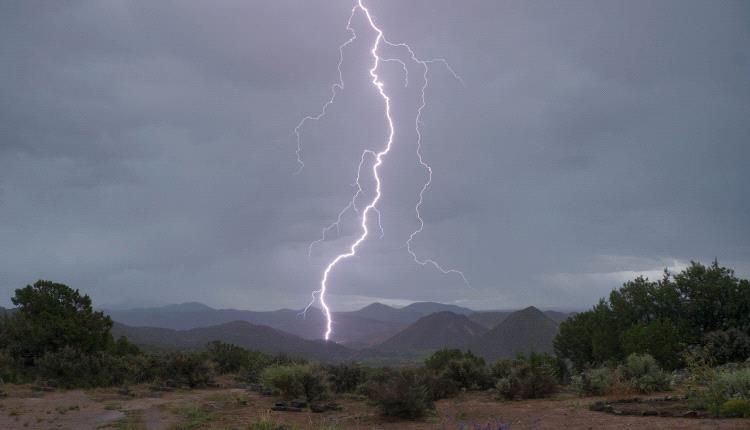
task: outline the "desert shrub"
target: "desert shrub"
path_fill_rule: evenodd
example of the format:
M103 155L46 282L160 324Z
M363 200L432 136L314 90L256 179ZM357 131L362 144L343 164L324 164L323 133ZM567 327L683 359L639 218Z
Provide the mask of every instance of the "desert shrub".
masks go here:
M713 415L717 416L721 414L721 408L728 400L750 400L750 368L742 368L738 369L727 369L716 372L713 378L709 381L704 389L695 391L690 395L694 400L695 405L708 410Z
M461 349L445 348L435 352L425 359L424 364L427 369L435 371L440 371L444 369L451 360L459 360L468 356L471 357L476 357L470 352L464 353Z
M704 350L707 359L714 364L719 365L731 362L741 362L747 360L750 356L750 336L746 333L736 328L730 328L726 330L713 331L705 335L703 340Z
M668 374L662 370L654 358L648 354L631 354L626 359L624 363L617 368L624 379L630 383L635 389L642 393L648 393L667 390L670 388L670 378Z
M328 374L328 380L333 391L337 393L343 393L354 392L360 384L364 383L366 376L366 372L363 367L355 363L343 363L339 364L333 364L326 367L326 371Z
M304 397L309 401L317 400L327 396L329 389L326 379L327 375L321 367L311 365L291 364L289 365L274 365L265 369L261 374L261 381L266 385L278 390L283 397L289 399L300 397Z
M19 364L17 359L12 356L7 350L0 349L0 384L5 383L9 383L19 382L20 378L19 371Z
M107 349L107 351L116 356L120 356L137 355L142 354L141 349L136 345L128 341L126 337L122 336L113 341L111 345Z
M39 377L55 385L67 388L94 386L101 373L100 364L89 356L83 356L79 350L71 347L64 347L57 351L44 353L41 357L36 360L36 372Z
M303 364L304 361L291 359L283 354L275 356L257 351L247 349L231 344L218 341L214 341L207 345L206 354L207 358L211 361L219 374L236 373L238 379L245 382L254 383L259 381L261 373L265 368L275 364L279 365L296 363Z
M257 422L250 425L249 430L292 430L292 427L285 424L279 424L267 419L262 420Z
M134 356L117 356L107 352L85 353L72 347L65 347L53 352L47 352L36 360L33 376L58 386L68 388L81 388L103 386L119 385L129 382L139 382L134 379L138 374L139 363L133 360Z
M512 371L513 365L513 360L498 360L489 367L489 375L493 380L497 380L503 378L509 377Z
M182 387L186 386L192 388L203 386L211 382L213 374L213 369L202 354L183 352L176 352L167 354L163 356L154 356L151 363L155 368L151 370L153 378L169 386Z
M258 351L248 350L248 358L245 363L241 366L237 376L238 379L245 382L254 383L260 382L262 373L267 368L276 365L293 365L291 364L303 365L307 363L305 359L292 358L283 353L272 356Z
M330 386L328 382L328 375L320 365L306 365L302 380L303 391L304 395L308 402L324 399L328 397L330 393Z
M555 392L557 388L557 380L553 362L550 356L543 354L531 353L528 357L522 355L504 365L493 365L493 373L499 377L495 385L496 390L501 397L509 400L518 398L523 399L545 397Z
M587 370L579 374L572 377L571 385L576 392L581 396L598 396L608 394L613 383L615 376L612 369L605 367L600 367Z
M421 369L407 368L392 370L387 370L375 380L368 381L365 392L378 407L382 415L392 417L408 419L417 419L423 417L435 408L432 395L430 391L428 377L429 373Z
M732 399L728 400L721 405L719 415L724 418L750 418L750 400L742 399Z
M304 366L300 365L274 365L263 370L260 379L262 383L279 391L282 396L288 399L302 396L304 392L303 381L303 376L305 372Z
M238 372L242 366L246 365L250 358L247 350L241 347L219 341L214 341L208 344L206 351L208 359L214 362L216 370L219 374Z
M468 351L464 352L457 349L444 349L435 352L425 360L425 368L432 375L426 375L434 399L452 397L461 390L484 389L492 386L492 380L483 359Z

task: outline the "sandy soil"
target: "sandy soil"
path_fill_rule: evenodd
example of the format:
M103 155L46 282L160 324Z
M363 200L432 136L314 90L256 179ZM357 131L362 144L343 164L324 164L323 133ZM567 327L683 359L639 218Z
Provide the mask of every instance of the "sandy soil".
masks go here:
M225 388L161 393L150 391L144 387L136 388L128 395L120 394L115 390L35 392L27 386L6 386L7 397L0 400L0 429L66 429L77 430L100 429L169 429L178 424L190 425L197 429L245 429L252 423L262 419L289 424L300 429L319 429L327 425L337 429L403 429L407 430L428 429L489 429L498 430L500 422L510 429L639 429L750 429L750 419L736 419L728 420L617 416L588 410L588 406L598 399L581 399L563 395L552 399L509 402L498 402L486 393L471 393L438 402L436 415L420 422L386 421L378 417L375 409L362 400L350 397L336 399L344 410L319 414L304 412L273 412L269 409L277 399L266 397L240 389Z

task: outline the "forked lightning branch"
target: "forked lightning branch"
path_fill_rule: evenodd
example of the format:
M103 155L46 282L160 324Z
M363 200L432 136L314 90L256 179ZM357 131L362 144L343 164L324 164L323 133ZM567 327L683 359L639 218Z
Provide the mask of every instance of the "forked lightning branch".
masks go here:
M328 263L323 271L319 286L312 294L312 299L305 312L317 301L320 305L326 318L326 327L324 338L329 341L332 333L333 323L330 308L326 302L330 276L338 266L346 260L356 255L359 247L370 236L370 222L375 217L381 236L384 232L380 221L381 215L377 205L382 198L380 168L386 161L394 143L395 128L392 113L392 101L378 72L380 64L386 62L397 62L403 67L405 85L409 85L409 65L419 67L422 72L421 97L414 124L416 135L416 151L419 164L427 172L427 179L420 190L415 207L415 214L418 221L418 228L410 234L404 246L416 264L427 266L431 266L442 273L458 276L467 286L469 283L464 273L456 269L445 268L435 260L420 258L413 249L412 243L416 236L424 230L424 222L420 212L425 193L431 185L433 172L422 156L422 137L420 129L420 123L422 112L426 104L425 94L429 83L428 75L432 64L442 64L458 81L462 80L444 59L420 59L408 44L390 42L362 0L358 0L352 9L346 27L351 36L339 46L338 79L331 87L331 95L317 114L304 117L294 129L297 146L296 153L300 172L304 167L302 156L302 131L306 123L323 119L338 95L345 87L341 68L345 58L345 51L357 38L357 34L352 25L354 17L361 14L367 24L375 32L375 38L370 50L372 64L369 70L369 79L382 100L387 134L387 139L379 150L367 149L361 154L354 183L356 190L348 204L339 212L335 221L322 229L321 238L310 244L309 253L313 251L314 245L325 240L330 232L339 229L343 216L351 210L359 214L360 232L345 251L337 255ZM375 194L365 207L359 209L356 203L362 192L360 180L364 174L370 175L375 185ZM403 58L383 56L380 51L383 45L405 53ZM372 121L383 121L380 117Z

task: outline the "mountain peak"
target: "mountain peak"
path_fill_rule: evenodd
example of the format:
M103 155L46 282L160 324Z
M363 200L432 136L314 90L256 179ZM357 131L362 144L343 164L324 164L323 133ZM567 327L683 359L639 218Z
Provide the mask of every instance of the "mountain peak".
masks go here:
M361 311L384 310L397 310L397 309L388 305L378 302L374 302L358 310Z
M204 304L197 302L184 302L186 303L166 305L162 307L161 310L171 312L194 312L213 311L214 309Z
M448 311L441 311L424 316L405 329L381 344L377 348L386 351L422 351L433 350L448 347L455 347L462 348L466 346L474 339L485 333L487 329L465 316Z
M412 312L418 313L424 315L445 311L449 311L455 314L466 315L473 313L475 311L455 305L432 302L416 302L402 308L401 311Z
M552 352L553 341L558 331L558 324L535 307L531 306L511 314L490 331L474 342L471 349L487 360L492 361L502 358L511 358L520 353L539 352Z

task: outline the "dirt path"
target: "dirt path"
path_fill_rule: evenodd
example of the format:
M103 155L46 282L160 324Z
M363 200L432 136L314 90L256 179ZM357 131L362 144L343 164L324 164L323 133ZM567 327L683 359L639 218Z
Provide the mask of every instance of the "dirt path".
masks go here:
M685 429L750 429L750 419L725 420L620 416L589 411L588 407L595 399L582 399L567 397L551 399L511 402L496 402L489 394L473 393L438 402L436 415L421 422L386 421L377 416L377 411L365 402L355 398L341 398L336 400L344 407L342 411L317 414L306 412L273 412L269 409L277 399L262 396L239 389L216 389L161 393L148 391L144 388L125 395L114 390L68 391L37 393L26 387L4 387L9 397L0 399L0 429L56 429L84 430L128 428L132 429L166 430L178 423L198 429L220 429L245 428L261 419L292 425L296 429L309 429L318 430L326 425L339 430L347 429L418 430L427 429L462 430L507 428L513 430L580 429L603 430L626 429L648 430Z

